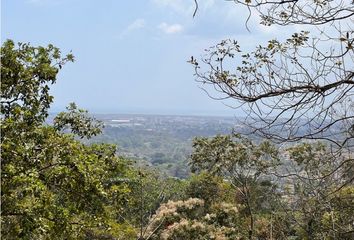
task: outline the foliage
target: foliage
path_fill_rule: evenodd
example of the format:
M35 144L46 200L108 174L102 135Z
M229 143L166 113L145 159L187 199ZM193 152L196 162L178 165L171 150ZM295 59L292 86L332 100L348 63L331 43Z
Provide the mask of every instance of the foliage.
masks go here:
M69 54L62 58L60 50L52 45L48 45L48 47L34 47L29 44L19 43L17 50L13 41L7 39L4 43L1 49L1 59L2 63L1 76L1 113L6 119L11 118L18 119L22 117L25 124L35 126L35 123L40 124L47 116L47 111L54 98L49 93L49 85L55 83L58 71L65 63L74 61L73 55Z
M228 172L232 173L236 173L240 172L240 169L253 169L255 173L251 174L257 179L262 173L266 173L278 163L277 151L276 147L266 141L258 145L256 145L251 141L245 138L240 137L236 135L219 135L213 138L196 137L193 143L194 151L191 157L191 168L193 172L204 170L217 174L224 175Z
M237 237L233 221L237 213L237 208L227 205L223 206L220 210L210 214L205 212L203 200L195 198L190 198L184 201L176 201L174 202L170 201L165 204L162 204L155 214L151 219L152 223L148 230L146 239L196 239L200 238L207 239L227 239L227 237ZM224 224L218 224L218 219L223 221Z
M277 198L276 187L267 177L271 172L279 163L277 148L268 142L263 142L258 145L256 145L248 139L242 138L236 135L233 136L228 135L224 136L217 136L213 138L196 138L194 142L194 151L191 157L191 167L192 171L207 171L217 176L221 176L229 181L235 192L235 198L238 203L243 205L240 211L245 218L245 222L249 222L248 231L248 236L251 240L255 232L256 213L271 211L273 205Z
M209 117L171 116L149 115L128 115L115 114L113 115L97 115L97 117L102 119L105 125L101 134L88 140L84 139L83 141L88 143L99 142L114 143L118 145L118 153L130 159L136 160L137 164L142 165L148 164L153 166L163 175L171 176L179 178L186 178L191 174L187 163L188 158L192 151L192 139L196 136L213 136L219 133L229 133L234 125L234 118L230 117ZM116 119L128 119L131 121L126 124L118 124L111 120Z
M283 207L287 210L288 219L294 223L293 226L296 235L308 239L321 239L328 237L331 239L347 239L353 229L352 221L352 217L354 210L352 207L348 207L348 203L354 201L354 196L350 193L353 185L349 185L345 176L346 168L350 166L340 166L344 163L350 163L346 156L337 155L337 152L332 152L327 146L322 143L316 143L312 144L306 143L302 143L288 149L289 157L293 167L288 166L288 172L280 177L287 180L287 185L292 186L290 191L284 193L288 200L284 203ZM337 170L341 167L341 171Z
M242 107L246 112L248 117L244 123L252 132L281 142L286 141L294 141L302 139L324 139L340 147L344 147L353 138L352 131L353 108L352 93L354 72L353 67L354 52L353 47L353 29L350 23L353 12L353 2L348 0L336 1L308 1L304 0L274 1L260 1L256 0L244 1L235 0L236 5L247 7L250 12L250 18L253 12L261 17L260 24L273 27L286 32L295 28L289 29L291 25L306 26L307 31L294 32L287 37L279 36L280 39L271 39L265 44L257 44L255 50L249 52L243 51L239 43L235 40L229 39L223 40L218 44L206 50L205 56L200 60L193 58L189 61L194 65L197 80L205 86L208 92L210 84L218 93L211 95L218 99L223 99L227 98L235 100L234 105Z
M187 192L193 196L198 196L212 202L211 207L206 209L212 209L219 200L238 208L238 222L234 221L239 230L237 233L245 238L252 239L268 239L272 238L283 239L294 237L301 239L321 239L329 237L329 239L350 239L353 227L352 222L353 208L349 206L354 199L351 194L352 186L348 184L346 174L352 165L345 154L339 156L337 151L334 152L323 143L304 143L292 146L284 150L280 154L276 147L266 142L256 145L246 139L239 140L230 136L217 136L213 138L197 138L194 143L195 150L191 158L192 171L207 171L216 177L212 177L204 172L190 181L193 188L187 188ZM226 180L232 190L228 190L232 197L224 198L219 194L222 188L220 183L215 179L219 176ZM347 166L341 166L346 162Z
M75 103L70 103L66 110L69 112L62 112L57 115L54 119L54 126L57 130L62 131L70 128L71 132L75 134L81 138L91 138L91 137L101 133L101 129L103 126L102 122L94 121L88 116L88 112L86 110L78 109Z
M205 50L205 54L200 60L192 57L189 62L194 66L196 79L209 94L213 98L221 100L228 99L234 100L232 106L241 108L247 113L244 124L249 134L257 134L278 143L288 144L282 151L282 163L271 171L267 168L258 174L271 174L271 181L278 183L275 191L283 197L275 201L270 213L271 219L284 219L284 224L274 226L280 239L294 238L299 239L353 239L353 227L352 217L354 210L346 205L353 200L350 193L353 185L353 105L354 61L352 20L354 3L350 1L315 1L297 0L281 1L235 0L236 5L246 7L250 14L246 22L246 28L254 13L260 16L260 24L273 27L285 33L294 25L303 30L269 40L266 44L260 44L252 51L244 51L239 42L232 39L227 39ZM227 177L234 176L243 177L249 185L250 181L241 174L251 172L251 177L256 176L259 169L251 154L243 154L256 149L250 144L246 149L235 150L237 145L229 139L220 137L213 139L201 139L196 141L195 150L192 156L192 167L196 170L204 169ZM262 189L259 193L253 189L253 195L262 196ZM250 230L257 225L256 221L252 221ZM249 216L253 215L252 208L248 207ZM233 166L244 171L233 171ZM254 237L250 233L249 240Z
M247 7L250 12L255 11L260 15L261 24L283 26L294 24L320 26L295 33L284 39L272 39L250 52L244 52L236 40L224 40L207 50L203 60L191 59L198 80L205 86L214 86L218 93L217 97L234 99L249 112L244 122L252 132L279 142L302 141L279 148L268 141L255 142L235 134L209 138L200 136L194 140L190 164L193 176L187 180L168 178L141 166L133 167L129 161L116 155L116 145L93 143L91 138L101 133L102 123L90 117L87 111L80 109L72 102L66 111L57 115L52 126L45 124L52 98L49 87L56 82L58 72L66 63L75 60L71 54L62 57L60 50L54 46L36 47L7 40L1 48L2 69L1 100L1 236L6 239L221 239L353 239L354 203L352 141L353 137L353 105L352 101L353 77L353 30L347 23L353 15L353 1L309 1L301 0L277 1L237 0L233 2ZM174 159L185 144L171 150L150 152L148 156L157 164ZM145 142L155 149L159 146L152 144L150 136L131 142L134 148L146 151ZM190 138L190 132L176 128L172 131L187 143ZM171 149L170 142L161 134L159 138L164 149ZM180 165L173 170L179 174L188 172ZM236 67L228 68L234 59L238 59ZM204 130L197 126L193 133L199 133ZM303 141L315 138L321 142Z
M7 40L1 49L2 66L1 103L2 122L1 129L1 147L2 151L1 162L1 191L2 205L1 212L2 238L7 239L81 239L99 234L112 228L121 228L120 236L134 234L134 228L125 224L119 225L111 219L111 208L120 208L128 199L129 190L127 183L107 184L112 177L127 177L130 173L130 167L127 161L116 157L115 153L116 149L115 145L101 144L85 145L75 139L75 133L82 137L89 137L99 132L92 118L82 115L83 111L78 109L72 104L68 107L69 112L60 114L56 119L55 126L47 126L44 122L48 114L48 110L53 98L49 92L49 86L56 81L57 73L64 63L74 60L71 54L61 59L60 50L50 45L46 48L42 47L33 47L28 44L19 44L17 49L13 41ZM73 134L59 131L69 123Z
M224 202L229 201L232 199L235 193L229 183L225 182L222 177L212 175L206 172L201 172L203 173L193 175L189 180L187 186L185 190L186 194L186 197L193 198L198 198L203 200L206 208L210 207L214 203L222 201Z
M138 238L143 236L150 224L149 220L162 203L164 203L170 200L175 200L184 198L185 181L178 179L165 177L154 171L139 167L132 170L132 176L128 179L125 180L130 190L129 195L129 201L125 203L124 208L118 218L119 219L124 220L136 227Z

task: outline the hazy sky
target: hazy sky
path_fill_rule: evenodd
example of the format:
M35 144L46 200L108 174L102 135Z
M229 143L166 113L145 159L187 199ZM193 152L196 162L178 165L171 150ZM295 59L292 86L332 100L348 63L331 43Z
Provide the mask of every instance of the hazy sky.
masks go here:
M97 113L134 113L239 115L240 111L228 108L220 101L211 100L198 86L194 80L193 67L186 62L191 55L200 56L203 50L225 38L233 38L238 40L243 48L250 48L264 40L278 35L280 30L273 28L266 28L253 23L257 21L256 16L252 17L250 33L244 26L247 15L247 10L229 1L219 0L200 0L197 15L193 20L194 0L3 0L1 12L2 24L1 32L2 42L9 38L15 41L28 42L34 45L46 45L51 42L65 53L72 51L76 59L74 63L67 64L60 73L57 83L52 89L55 99L52 111L62 110L70 102L75 102L81 107Z

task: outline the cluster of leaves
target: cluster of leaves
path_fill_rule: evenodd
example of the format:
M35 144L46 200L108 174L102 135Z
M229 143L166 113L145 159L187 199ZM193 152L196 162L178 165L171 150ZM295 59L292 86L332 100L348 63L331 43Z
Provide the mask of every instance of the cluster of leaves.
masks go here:
M4 239L76 239L109 233L111 229L123 228L117 236L131 235L135 233L133 228L112 220L111 208L121 207L129 198L128 194L131 190L126 183L107 184L112 177L128 177L131 173L131 167L127 161L116 156L116 146L107 144L85 145L75 139L76 136L89 138L101 131L95 121L86 115L73 104L69 105L68 112L59 114L55 121L54 126L48 126L44 122L48 114L48 110L53 98L49 92L50 85L55 83L58 71L67 62L73 60L73 55L68 55L62 58L59 50L51 45L46 48L42 47L33 47L28 44L19 44L16 49L14 42L7 40L1 49L2 68L1 75L1 113L2 117L1 132L1 147L2 151L1 162L1 205L1 234ZM72 131L63 133L64 127L69 125Z
M2 69L1 70L1 114L6 118L11 118L16 119L23 118L23 122L26 122L30 125L34 126L41 123L47 116L47 111L54 98L49 93L50 85L56 83L57 74L59 70L65 63L74 61L73 55L69 54L61 58L61 53L59 49L50 44L48 47L34 47L29 44L19 43L17 50L13 41L9 40L4 42L1 52Z
M270 39L266 44L258 44L253 51L243 51L238 41L231 39L223 40L218 44L207 49L204 57L200 60L192 57L190 63L194 65L196 79L209 94L213 98L221 100L230 99L236 101L227 101L228 105L242 108L248 116L244 123L252 133L280 142L291 141L298 141L302 139L319 139L327 141L339 148L352 148L353 108L352 100L354 79L353 64L354 56L353 45L354 41L352 24L353 8L353 2L349 0L333 1L325 0L317 1L295 0L282 1L254 0L241 1L236 0L232 2L246 7L250 13L247 23L254 12L261 18L260 24L287 31L286 26L296 25L300 28L307 24L306 30L292 33L290 37L280 36L274 39Z
M353 222L354 203L353 186L347 183L353 177L349 173L352 168L351 160L346 153L341 155L322 142L312 143L302 143L281 149L267 142L256 143L236 135L229 135L210 138L196 138L194 142L194 151L191 157L191 170L198 174L189 179L184 191L183 200L171 201L162 205L151 218L145 237L149 239L195 239L200 238L211 239L351 239L354 227Z
M62 112L57 115L54 119L54 127L60 131L67 130L67 128L70 128L71 132L75 134L81 138L91 138L91 137L101 133L101 129L103 126L102 122L96 121L92 121L92 118L89 117L87 111L82 109L78 109L75 103L70 103L66 110L69 112Z
M196 196L210 202L209 206L217 201L230 203L238 209L238 226L243 226L248 232L239 230L238 234L245 238L252 239L287 239L296 237L300 239L351 239L354 227L352 223L354 209L352 205L354 200L353 187L350 183L353 176L347 173L352 171L352 161L347 154L340 154L321 142L315 143L302 143L280 150L269 142L253 143L251 141L233 136L217 136L211 139L203 138L197 138L194 143L194 151L191 158L192 170L202 173L192 181L190 186L194 186L195 191L192 196ZM225 194L218 194L226 190L230 196L225 199ZM211 175L206 175L203 171L207 171ZM217 185L217 179L222 180ZM187 189L189 193L194 191Z
M351 160L332 151L327 146L320 142L311 144L307 143L302 143L288 149L289 157L294 166L292 171L281 177L287 179L288 185L292 186L290 191L285 194L289 200L284 207L288 210L288 218L295 223L293 226L299 236L304 236L314 239L319 239L327 237L331 237L331 239L349 239L352 237L353 225L352 226L354 208L348 206L348 202L354 202L354 196L352 193L353 187L350 183L352 176L347 175L352 167Z
M196 239L200 238L207 239L236 239L237 235L236 229L234 228L238 211L236 207L228 204L218 204L217 206L213 206L210 213L205 212L204 203L203 199L194 198L190 198L183 201L170 201L164 204L163 203L152 218L152 223L148 229L147 235L147 239Z

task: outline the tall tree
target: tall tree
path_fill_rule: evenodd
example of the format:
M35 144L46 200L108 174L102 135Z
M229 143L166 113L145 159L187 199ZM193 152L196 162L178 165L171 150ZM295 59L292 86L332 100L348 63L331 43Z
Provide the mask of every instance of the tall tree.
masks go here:
M221 176L229 182L234 189L236 193L234 204L240 204L244 207L241 211L245 217L243 222L249 222L248 227L248 239L253 239L256 234L256 229L257 215L262 212L271 212L272 206L276 199L276 188L269 177L271 172L278 164L278 153L277 148L268 142L264 142L257 145L247 139L228 135L226 136L218 136L209 139L204 137L200 138L196 138L193 144L194 150L191 157L191 168L192 172L208 171L209 173Z
M353 237L353 218L354 208L346 204L354 201L353 186L347 186L346 177L347 169L352 167L346 156L337 155L334 157L330 149L322 143L308 144L310 143L302 143L288 149L289 159L289 163L286 168L288 172L282 176L286 183L282 188L283 194L288 201L283 202L283 208L287 213L288 220L293 223L292 227L297 236L308 239L322 239L327 237L331 239L349 239ZM339 161L345 165L341 171L337 171ZM285 190L286 186L291 186L289 191ZM336 172L336 174L331 173Z
M75 137L88 138L99 133L100 123L88 116L86 111L78 109L74 103L68 107L68 112L59 114L55 119L53 127L45 123L53 98L50 94L50 85L56 82L57 74L64 64L73 60L73 55L62 57L59 49L51 45L47 47L34 47L28 44L21 44L17 46L10 40L4 42L1 51L2 68L1 75L1 121L1 234L3 239L82 239L86 237L92 239L98 236L105 237L134 235L134 229L128 223L115 221L119 212L111 210L120 208L128 199L127 194L130 190L127 184L122 183L110 184L111 178L124 178L129 176L129 165L125 160L118 158L115 154L116 149L115 145L101 144L85 145L78 141Z

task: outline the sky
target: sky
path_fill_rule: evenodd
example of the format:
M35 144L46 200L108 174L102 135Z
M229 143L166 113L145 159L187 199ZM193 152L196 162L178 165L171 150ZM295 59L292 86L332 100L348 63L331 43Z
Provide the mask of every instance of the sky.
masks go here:
M55 112L63 110L71 101L93 113L132 113L155 114L218 115L242 116L242 111L225 106L234 103L211 100L195 80L193 67L187 63L191 56L200 57L205 49L227 38L237 39L243 49L251 49L262 42L279 35L279 28L259 26L257 16L252 16L249 26L251 31L246 30L245 23L248 13L246 9L236 5L231 1L219 0L200 0L196 17L192 17L195 8L194 0L35 0L3 0L1 8L1 42L11 38L16 42L29 42L33 45L46 45L50 43L60 48L63 54L72 51L76 62L65 65L59 74L57 82L51 90L55 98L51 111Z

